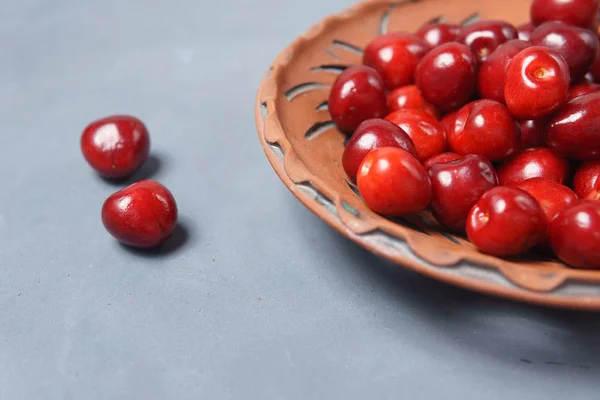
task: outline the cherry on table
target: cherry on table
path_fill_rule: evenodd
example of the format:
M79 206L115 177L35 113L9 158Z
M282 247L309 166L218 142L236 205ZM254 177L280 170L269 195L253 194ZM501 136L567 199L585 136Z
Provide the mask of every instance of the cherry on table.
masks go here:
M506 186L515 186L526 180L534 178L546 178L560 184L564 184L569 174L569 163L559 154L545 147L527 149L516 154L505 161L498 170L498 175L501 185Z
M550 224L549 229L550 242L555 253L562 261L576 268L589 269L600 269L600 202L591 200L579 200L569 207L561 211Z
M506 71L508 66L514 57L522 50L530 46L530 44L522 40L515 39L507 42L499 46L480 67L478 78L478 91L481 97L505 103L504 91Z
M104 226L111 235L124 244L134 247L143 248L151 248L160 245L170 237L175 228L177 221L177 206L174 198L169 190L158 182L151 180L144 180L135 183L113 194L104 202L101 215Z
M371 151L364 159L359 169L357 177L358 189L367 206L377 213L388 216L398 216L421 211L428 207L431 200L431 183L425 169L408 151L395 147L383 147Z
M418 37L412 34L400 32L395 32L378 36L369 43L366 48L363 57L363 64L373 68L379 73L382 78L387 89L392 90L398 87L414 83L414 73L417 65L425 54L430 50L430 46Z
M598 39L595 33L587 29L569 25L558 21L544 22L533 31L530 41L533 46L543 46L554 50L563 57L569 67L571 84L581 81L592 65L594 63L599 46Z
M472 97L477 81L477 62L470 49L465 45L458 43L446 43L434 48L422 58L415 72L415 82L424 99L442 112L453 110L463 105Z
M367 154L374 149L384 147L398 147L407 151L416 158L417 152L413 143L409 136L399 127L392 123L382 119L369 119L360 124L346 145L342 157L342 164L345 171L351 179L356 180L356 176L360 165Z
M598 0L534 0L531 5L530 12L530 18L533 24L537 26L545 22L558 20L563 22L569 24L585 28L592 28L598 7Z
M427 170L435 164L442 163L446 163L457 160L462 159L464 156L451 152L445 152L434 156L426 160L423 164L424 168Z
M469 155L460 159L443 163L435 163L427 170L430 178L432 187L432 199L430 207L433 215L440 224L451 231L459 232L465 229L466 220L470 210L477 202L482 195L490 189L498 185L498 179L491 163L479 155Z
M500 257L516 256L531 249L545 237L547 227L546 218L540 205L531 195L520 189L498 186L486 192L472 209L467 218L466 232L468 237L474 245L484 253Z
M600 92L595 92L580 96L568 102L549 119L545 128L546 140L546 145L566 158L585 161L600 158Z
M419 161L423 162L435 155L444 151L446 147L446 135L443 129L435 117L425 111L413 109L403 109L390 113L385 119L395 124L404 130L412 140L417 151Z
M548 115L564 104L568 96L570 78L568 65L562 56L555 51L544 47L533 46L523 50L516 55L508 67L505 80L505 99L509 110L517 119L537 119Z
M583 164L576 172L573 181L573 188L575 192L579 197L579 198L593 200L600 200L600 160L596 161L590 161Z
M371 118L383 118L387 113L387 102L384 84L377 71L369 67L360 65L356 65L348 68L341 73L332 86L329 97L328 108L333 121L340 130L347 133L351 133L364 121Z
M455 41L461 32L461 28L460 25L439 22L441 23L436 23L428 24L419 29L416 34L419 37L423 40L432 48L442 44Z
M437 118L439 113L433 106L425 101L418 89L415 85L408 85L397 88L387 95L387 101L389 112L392 112L401 109L417 109L425 111Z
M521 135L520 149L522 150L535 147L540 147L544 142L544 120L523 120L519 121L519 124Z
M84 157L91 167L104 177L117 179L129 176L142 166L148 157L150 146L150 140L147 128L140 119L127 115L116 115L97 120L89 124L82 133L80 144Z
M477 154L493 161L503 159L517 151L520 141L518 125L504 105L496 101L484 99L471 102L460 109L456 116L454 127L448 133L448 144L451 151L462 155Z

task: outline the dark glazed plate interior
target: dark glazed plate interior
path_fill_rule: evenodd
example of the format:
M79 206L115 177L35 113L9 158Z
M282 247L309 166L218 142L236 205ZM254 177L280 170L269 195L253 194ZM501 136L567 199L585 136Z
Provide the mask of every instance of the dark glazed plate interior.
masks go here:
M395 1L371 0L359 4L339 14L328 17L312 27L279 55L262 79L256 106L256 122L260 140L271 164L284 183L302 203L339 232L371 251L396 263L442 281L478 291L514 299L552 306L600 310L600 271L586 271L569 268L559 262L534 255L507 260L481 254L463 237L448 234L439 229L428 213L391 220L372 213L363 203L354 185L348 181L340 164L345 138L335 127L328 116L327 103L329 89L338 74L347 66L361 62L362 49L376 35L390 31L415 31L428 21L442 19L451 22L468 23L478 18L504 19L516 24L527 21L530 0L447 0Z

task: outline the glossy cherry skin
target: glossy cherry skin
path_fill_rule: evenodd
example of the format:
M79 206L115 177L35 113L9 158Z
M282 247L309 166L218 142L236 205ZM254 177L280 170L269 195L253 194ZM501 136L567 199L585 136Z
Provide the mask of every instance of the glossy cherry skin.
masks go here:
M600 50L597 54L594 62L590 68L588 77L591 77L592 81L596 83L600 83Z
M430 168L434 165L440 163L446 163L457 160L462 159L464 156L451 152L445 152L434 156L426 160L423 165L427 171Z
M493 161L503 159L517 151L520 143L520 137L518 125L504 105L492 100L478 100L468 104L461 108L456 116L454 127L448 134L448 145L451 151L463 155L476 154Z
M498 175L501 185L506 186L515 186L526 180L539 177L546 178L560 184L564 184L569 174L569 165L566 159L555 152L544 147L538 147L525 150L507 159L498 170Z
M527 23L517 26L518 38L518 39L526 41L529 41L532 33L535 28L535 26L531 23Z
M587 29L577 27L556 21L553 21L544 23L536 28L532 34L530 41L535 46L543 46L554 50L562 56L567 63L569 67L570 78L572 83L581 81L593 63L597 54L599 45L596 34Z
M560 107L567 100L570 83L568 64L557 52L543 47L533 46L523 50L516 55L508 67L505 80L505 101L511 113L518 119L538 119L551 113Z
M531 195L520 189L498 186L486 192L472 209L467 218L466 232L468 237L474 245L484 253L500 257L516 256L533 248L546 234L547 224L545 215L540 205Z
M552 221L560 211L574 203L578 198L576 194L568 187L545 178L532 178L521 183L516 187L527 192L538 201L546 217L547 221Z
M550 224L549 229L549 234L552 247L555 253L563 262L577 268L588 269L600 269L600 202L588 200L579 200L569 207L561 211Z
M520 40L510 40L497 48L480 67L478 78L478 91L481 97L505 103L504 92L506 71L508 66L514 57L522 50L530 46L530 43Z
M410 85L401 87L394 90L388 95L387 99L389 112L392 112L401 109L417 109L425 111L437 118L439 114L435 108L424 100L421 94L415 85Z
M104 226L111 235L121 242L132 247L145 248L150 248L158 246L169 238L176 226L178 213L176 203L170 191L158 182L151 180L144 180L133 184L113 194L104 202L101 215Z
M583 164L577 171L573 180L573 188L575 192L579 197L579 198L593 200L600 200L600 161L591 161Z
M127 177L137 170L147 159L150 148L150 140L147 128L140 120L132 116L124 115L116 115L97 120L89 124L83 132L80 143L83 154L87 162L102 176L115 179Z
M589 83L581 83L577 85L571 87L569 92L568 101L583 95L595 92L600 90L600 85L593 83Z
M368 44L364 52L363 59L363 64L374 68L381 76L387 89L392 90L398 87L408 85L414 83L414 73L417 65L430 48L423 40L416 36L411 34L399 32L389 33L390 34L379 35Z
M537 147L541 146L544 142L544 120L520 120L519 124L521 135L520 149L522 150L530 148Z
M482 195L490 189L498 185L498 179L491 163L482 157L475 155L469 155L461 159L444 163L437 163L431 166L428 171L432 186L432 199L430 207L433 215L440 224L451 231L459 232L465 229L466 220L470 210L477 202Z
M563 22L569 24L586 28L590 28L593 24L598 6L598 0L534 0L531 5L530 14L530 18L532 22L536 26L548 21L558 20Z
M431 200L431 183L423 166L408 152L396 147L386 147L373 150L365 157L359 169L357 178L358 188L367 206L377 213L388 216L397 216L421 211L428 207Z
M446 149L446 135L443 129L435 117L424 111L412 109L407 109L403 110L398 110L388 115L385 119L395 124L404 130L412 140L417 151L419 161L423 162L432 157L442 152Z
M510 40L518 38L518 33L515 27L505 21L495 20L483 20L474 22L463 27L461 33L456 41L468 46L479 62L484 62L495 49L500 45Z
M461 32L461 28L459 25L440 22L438 23L427 24L417 31L416 35L428 44L432 48L442 44L455 41Z
M449 133L449 132L454 129L454 125L456 120L456 116L458 113L459 109L449 112L442 117L440 121L440 124L446 133L447 137Z
M407 151L416 158L417 152L413 143L409 136L399 127L392 123L382 119L371 119L364 122L357 128L345 147L342 158L342 164L347 175L354 180L356 180L356 176L361 163L366 155L371 151L377 148L386 147L398 147Z
M377 72L368 66L356 65L348 68L341 73L332 86L329 97L328 108L332 119L340 130L347 133L351 133L357 128L359 124L368 119L375 118L383 118L387 113L387 103L385 90L383 81Z
M586 161L596 159L600 157L600 92L595 92L580 96L570 101L554 114L548 121L545 130L547 146L567 158Z
M445 43L433 49L423 57L415 72L415 82L423 97L426 101L442 112L453 110L465 104L471 97L475 89L477 78L477 62L471 51L467 46L457 43Z

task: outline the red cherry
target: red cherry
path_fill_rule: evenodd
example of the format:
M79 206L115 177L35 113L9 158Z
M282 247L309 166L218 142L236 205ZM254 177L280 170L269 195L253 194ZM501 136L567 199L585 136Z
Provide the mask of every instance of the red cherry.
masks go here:
M351 138L348 142L343 153L342 162L344 169L348 176L355 180L359 168L365 156L371 151L377 148L386 147L399 147L409 152L416 158L417 152L413 143L409 136L400 128L396 125L383 119L370 119L362 123L355 131Z
M531 43L535 46L543 46L554 50L563 57L568 64L571 82L579 82L585 76L595 59L599 46L597 35L589 30L569 25L556 21L546 22L536 28L531 37Z
M471 97L475 89L477 77L477 63L470 49L465 45L457 43L446 43L435 48L425 55L417 67L415 74L415 82L425 100L441 111L449 111L465 104Z
M531 20L534 25L539 25L547 21L559 20L565 23L582 27L587 28L591 27L595 17L598 6L598 0L534 0L531 5Z
M519 119L537 119L553 112L567 100L569 86L569 75L568 66L563 58L556 52L545 47L533 46L523 50L514 57L507 70L505 81L505 99L510 112Z
M442 163L446 163L457 160L462 159L464 156L451 152L445 152L434 156L426 160L423 164L424 168L427 170L435 164Z
M529 41L532 33L535 28L535 26L531 23L526 23L518 26L517 27L518 37L520 40Z
M521 134L521 140L520 149L523 150L528 148L537 147L541 146L544 142L544 136L543 138L544 128L544 120L520 120L519 123Z
M548 121L545 129L547 146L567 158L582 160L592 160L600 157L600 92L595 92L580 96L570 101L554 114Z
M593 82L598 83L600 83L600 50L597 54L594 62L590 68L589 73L589 75L593 81Z
M522 50L530 46L530 43L520 40L510 40L497 48L481 66L478 77L478 91L482 98L491 99L505 104L504 92L506 69L514 57Z
M431 198L431 183L424 168L411 154L399 148L391 147L374 149L364 159L359 169L357 180L359 190L365 202L373 211L386 216L397 216L422 211L429 205Z
M569 170L569 164L565 159L555 152L544 147L531 148L517 154L506 160L498 170L498 175L501 186L515 186L526 180L539 177L546 178L560 184L564 184L568 176Z
M600 161L589 161L591 162L584 163L577 171L574 177L573 184L573 189L578 196L583 199L596 200L600 200Z
M492 189L484 194L470 212L467 218L466 232L472 243L484 253L500 257L514 256L532 249L546 235L546 219L543 211L538 202L526 192L519 189L500 186Z
M461 28L459 25L444 23L432 23L424 26L415 34L423 40L432 48L442 44L455 41L461 32Z
M81 148L86 161L101 175L108 178L124 178L136 171L146 160L149 154L150 142L148 131L145 125L137 118L125 115L118 115L101 119L90 123L83 132L81 139Z
M383 82L377 72L373 68L358 65L349 67L338 76L331 89L328 104L328 108L332 119L340 130L347 132L353 132L359 124L368 119L373 118L383 118L387 113L387 107L386 96Z
M461 108L456 116L454 127L448 134L448 144L451 151L464 155L473 154L478 154L490 160L500 160L515 152L518 148L520 140L518 126L506 107L500 103L492 100L479 100L468 104Z
M479 62L485 61L488 57L498 46L507 41L518 38L518 33L515 27L505 21L495 20L480 20L472 23L464 27L456 41L468 46Z
M592 269L596 269L600 268L600 202L588 200L579 200L569 207L561 211L551 223L549 227L549 234L552 247L556 255L564 262L576 268Z
M600 90L600 85L592 83L586 83L582 83L571 87L569 92L568 101L583 95L595 92Z
M459 232L464 230L468 213L483 194L498 184L498 179L491 163L482 157L475 155L469 155L461 159L444 163L433 164L428 171L432 186L432 194L431 209L434 216L441 225L453 231Z
M425 101L415 85L410 85L397 88L390 93L387 98L389 112L392 112L401 109L419 109L427 112L437 118L438 114L437 110L430 104Z
M446 147L446 136L443 129L435 117L424 111L412 109L406 109L404 110L398 110L388 115L385 119L395 124L404 130L412 140L417 151L419 161L422 162L444 151Z
M170 191L158 182L151 180L144 180L133 184L111 195L104 203L102 210L102 221L107 231L118 240L127 245L140 248L149 248L157 246L167 240L175 229L177 218L177 205Z
M401 86L412 84L414 81L414 74L416 66L422 58L430 49L428 45L418 37L407 33L396 32L378 36L369 43L365 50L363 58L363 64L372 67L379 73L383 80L387 89L391 90Z
M572 190L565 186L545 178L533 178L520 183L517 187L527 192L537 200L545 214L547 221L552 221L561 210L569 206L577 200L577 196Z

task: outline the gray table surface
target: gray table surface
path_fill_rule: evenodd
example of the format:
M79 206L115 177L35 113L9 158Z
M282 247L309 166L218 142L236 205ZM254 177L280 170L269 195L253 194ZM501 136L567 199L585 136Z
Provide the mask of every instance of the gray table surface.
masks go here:
M0 171L0 399L370 399L598 399L600 386L600 324L596 315L531 307L470 293L431 280L381 261L337 234L298 203L273 173L259 145L253 122L253 101L260 77L277 53L321 16L347 7L351 0L272 0L213 2L206 0L0 1ZM157 253L139 253L119 245L103 230L98 213L104 199L121 186L99 179L83 162L78 143L81 130L90 120L113 113L131 113L143 119L151 130L153 159L137 177L153 177L168 186L179 201L182 228L168 246Z

